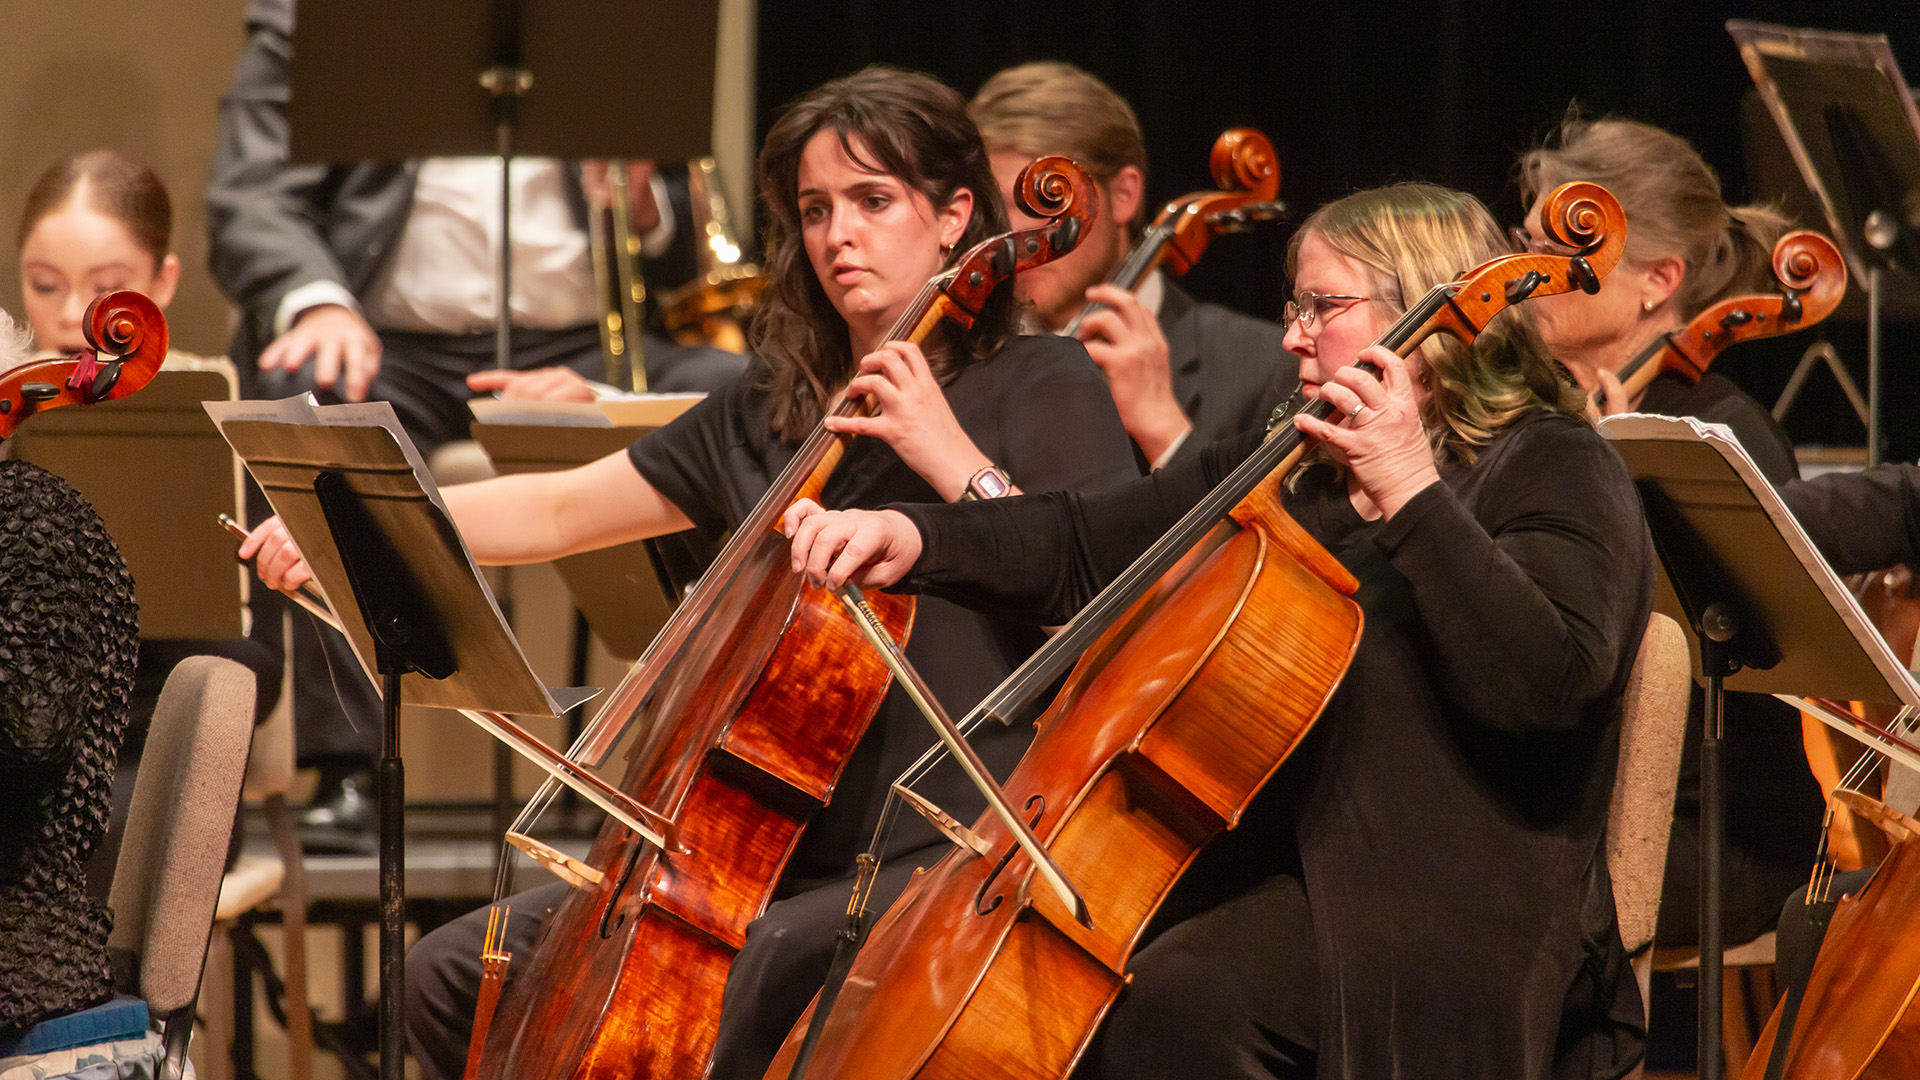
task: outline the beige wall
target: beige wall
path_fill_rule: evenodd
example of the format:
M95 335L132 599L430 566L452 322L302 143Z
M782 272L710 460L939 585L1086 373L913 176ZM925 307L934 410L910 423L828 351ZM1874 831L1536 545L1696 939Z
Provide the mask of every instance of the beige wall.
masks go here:
M5 236L5 258L0 260L0 305L19 315L21 294L15 237L24 196L41 171L62 155L99 147L114 147L152 165L166 183L175 203L174 245L184 264L183 284L168 315L175 343L183 349L208 355L225 353L229 310L207 273L203 194L214 145L217 103L229 82L242 39L244 0L0 0L0 43L8 62L0 68L0 234Z

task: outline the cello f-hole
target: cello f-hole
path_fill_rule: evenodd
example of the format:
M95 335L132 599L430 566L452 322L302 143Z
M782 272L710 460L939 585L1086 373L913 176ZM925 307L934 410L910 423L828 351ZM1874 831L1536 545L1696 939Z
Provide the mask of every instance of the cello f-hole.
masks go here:
M610 939L613 933L624 925L625 917L623 913L616 921L613 917L634 871L644 846L636 843L633 846L621 875L615 884L601 917L599 929L599 934L602 940Z
M982 916L990 914L1000 906L1005 897L994 895L990 902L986 902L986 895L1013 857L1020 850L1017 843L1010 845L976 892L974 908L976 914ZM1022 807L1033 811L1028 823L1029 829L1036 828L1045 811L1045 796L1036 793L1028 799Z

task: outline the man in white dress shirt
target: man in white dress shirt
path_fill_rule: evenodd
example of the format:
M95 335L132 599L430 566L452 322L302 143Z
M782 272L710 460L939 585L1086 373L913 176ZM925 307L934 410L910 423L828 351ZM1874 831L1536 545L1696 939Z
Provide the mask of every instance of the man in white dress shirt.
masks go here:
M468 432L468 375L494 367L501 169L497 157L297 166L289 161L288 95L294 0L252 0L247 11L247 40L221 108L220 135L207 195L211 270L241 314L231 350L247 397L274 399L317 390L323 401L388 400L423 454ZM549 160L516 159L511 170L513 263L511 366L520 371L562 365L594 378L604 373L580 168ZM378 750L379 703L338 637L329 638L332 663L300 642L313 628L296 619L296 704L299 762L322 769L322 792L305 823L363 833L374 822L369 766ZM645 359L651 390L716 390L744 369L745 358L716 349L689 348L649 334ZM645 232L643 254L661 253L676 233L664 184L651 175L635 188L635 221ZM256 633L277 637L279 618L272 593L257 589ZM250 506L257 519L267 511L258 494Z

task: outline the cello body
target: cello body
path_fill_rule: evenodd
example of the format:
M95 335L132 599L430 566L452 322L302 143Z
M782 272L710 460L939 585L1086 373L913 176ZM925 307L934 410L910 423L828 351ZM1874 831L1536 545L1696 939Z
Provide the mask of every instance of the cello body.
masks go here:
M757 539L747 565L756 587L732 591L690 642L688 665L670 670L643 709L678 717L637 748L622 788L681 825L668 852L637 843L616 824L609 823L586 860L606 875L591 891L573 889L549 917L538 950L507 990L482 1058L481 1075L524 1080L699 1076L713 1049L726 974L752 920L762 912L811 810L827 801L846 757L864 734L889 684L884 664L864 646L833 596L784 571L787 554L783 537L771 532ZM910 628L912 605L905 597L876 597L883 618L899 636Z
M1280 489L1306 449L1291 417L1303 413L1325 420L1333 407L1321 398L1281 417L1269 436L981 706L987 716L1010 716L1022 687L1039 687L1052 664L1080 652L1030 749L1003 789L1084 899L1091 919L1083 926L1052 892L1033 888L1034 866L992 817L975 824L982 845L959 847L916 879L872 931L810 1047L804 1075L849 1080L949 1077L1054 1080L1070 1075L1126 981L1128 964L1153 916L1204 845L1239 821L1258 791L1300 744L1353 661L1363 624L1353 576L1285 513ZM1551 194L1542 220L1584 254L1567 260L1531 253L1495 259L1417 298L1377 342L1406 356L1437 331L1472 341L1492 315L1538 291L1595 290L1624 247L1625 225L1616 200L1595 184L1568 184ZM789 1080L807 1039L805 1019L794 1028L766 1077Z
M1039 724L1040 734L1003 789L1088 901L1094 928L1082 927L1051 893L1032 888L1032 866L990 814L974 827L991 846L990 857L958 849L916 879L878 925L840 994L808 1072L820 1077L1039 1078L1066 1076L1125 982L1126 962L1169 889L1208 840L1235 824L1256 792L1305 735L1350 663L1362 627L1353 578L1279 509L1276 476L1258 489L1089 649ZM767 1075L787 1077L798 1042L796 1033ZM900 1000L925 1003L925 1008L889 1009Z
M1860 893L1839 900L1799 1008L1781 1076L1783 1080L1902 1080L1920 1075L1920 1010L1914 1007L1920 992L1920 920L1912 916L1920 907L1920 845L1910 836L1896 844ZM1783 1013L1777 1008L1750 1056L1741 1080L1760 1080L1766 1073Z

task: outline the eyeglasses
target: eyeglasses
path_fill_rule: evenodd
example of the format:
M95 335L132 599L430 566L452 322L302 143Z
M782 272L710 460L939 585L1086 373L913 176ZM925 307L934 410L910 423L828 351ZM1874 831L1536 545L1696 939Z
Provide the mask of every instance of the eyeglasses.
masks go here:
M1557 243L1550 239L1535 237L1526 226L1513 226L1507 230L1517 252L1568 257L1580 254L1581 249Z
M1316 320L1323 322L1355 303L1369 301L1371 297L1304 292L1296 299L1287 300L1283 310L1283 324L1297 321L1303 329L1310 328Z

